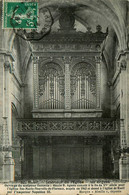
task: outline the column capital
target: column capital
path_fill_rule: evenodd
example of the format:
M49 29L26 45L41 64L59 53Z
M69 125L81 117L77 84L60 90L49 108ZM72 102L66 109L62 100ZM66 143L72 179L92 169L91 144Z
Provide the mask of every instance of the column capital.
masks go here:
M72 60L72 57L70 56L63 56L62 58L65 64L70 64Z
M100 63L102 58L99 54L98 56L95 56L95 59L96 63Z
M31 55L33 56L31 56L34 63L35 64L37 64L39 61L39 56Z

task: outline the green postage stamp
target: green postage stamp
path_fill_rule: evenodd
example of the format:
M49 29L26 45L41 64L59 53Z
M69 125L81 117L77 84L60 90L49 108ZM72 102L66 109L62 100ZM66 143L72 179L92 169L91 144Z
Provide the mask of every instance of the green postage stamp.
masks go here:
M31 2L27 1L25 2L7 1L3 1L3 29L21 29L33 29L37 28L37 13L38 7L37 2Z

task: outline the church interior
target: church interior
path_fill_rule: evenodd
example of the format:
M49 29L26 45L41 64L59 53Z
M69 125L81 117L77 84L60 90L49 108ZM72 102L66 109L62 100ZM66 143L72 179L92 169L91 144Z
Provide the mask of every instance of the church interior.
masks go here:
M129 3L125 0L85 0L39 0L39 19L38 30L31 32L20 29L16 31L8 29L0 29L0 95L0 134L2 139L0 141L0 181L13 181L27 179L86 179L90 178L107 179L118 179L129 180L129 101L129 84L129 48L128 44L129 38ZM2 4L0 10L2 15ZM46 33L43 32L49 27Z

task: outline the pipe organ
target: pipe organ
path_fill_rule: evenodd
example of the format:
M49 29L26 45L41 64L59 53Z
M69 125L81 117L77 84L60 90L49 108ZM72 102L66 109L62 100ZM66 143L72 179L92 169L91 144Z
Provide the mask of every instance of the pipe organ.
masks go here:
M21 121L18 125L18 130L17 134L22 138L21 148L22 152L22 172L23 178L44 179L74 179L112 177L112 173L118 174L118 158L114 151L110 149L115 143L115 147L119 146L118 138L119 126L118 122L113 118L106 119L106 117L110 117L110 112L109 108L110 104L110 93L113 89L108 87L107 82L108 80L107 71L101 57L101 44L107 36L107 32L103 33L101 30L101 26L97 26L97 31L93 33L90 31L84 32L76 31L74 23L74 11L65 8L60 10L61 14L59 17L59 28L56 32L51 30L41 41L32 41L33 63L33 89L34 100L31 119L21 119ZM113 169L113 158L115 163ZM28 78L29 85L32 85ZM27 106L28 99L26 103ZM107 164L107 159L109 163Z
M45 64L45 66L40 67L39 76L39 108L44 109L63 109L64 107L64 76L62 71L60 67L60 66L55 63L47 63L49 64Z
M71 92L72 108L75 109L91 109L96 108L96 75L95 68L93 67L89 64L81 62L82 63L77 64L72 72L71 77Z
M65 80L63 72L60 66L60 65L57 64L53 62L50 62L44 65L40 65L39 72L39 108L42 109L64 109L65 95ZM74 65L72 70L71 71L71 82L70 86L71 96L71 108L74 109L95 109L96 107L96 71L95 67L85 62L81 62L75 65ZM67 74L66 71L65 74Z

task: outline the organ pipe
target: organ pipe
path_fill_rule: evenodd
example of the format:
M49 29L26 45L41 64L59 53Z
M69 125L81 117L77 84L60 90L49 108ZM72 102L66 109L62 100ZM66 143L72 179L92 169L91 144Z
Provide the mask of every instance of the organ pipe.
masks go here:
M95 108L96 97L94 93L93 92L92 90L91 92L91 82L92 82L88 76L87 75L83 76L79 75L76 77L75 86L75 90L73 90L72 99L72 108L79 109L88 109Z
M45 109L59 109L63 108L64 104L63 105L64 100L64 96L62 92L62 95L61 92L60 77L57 71L54 72L52 69L51 71L49 71L47 76L44 77L44 83L41 85L43 85L42 89L43 87L43 94L39 97L40 107L40 108ZM63 87L64 89L64 86Z

